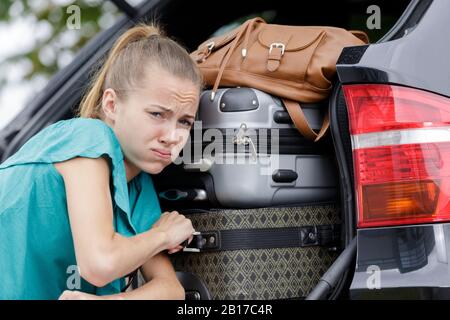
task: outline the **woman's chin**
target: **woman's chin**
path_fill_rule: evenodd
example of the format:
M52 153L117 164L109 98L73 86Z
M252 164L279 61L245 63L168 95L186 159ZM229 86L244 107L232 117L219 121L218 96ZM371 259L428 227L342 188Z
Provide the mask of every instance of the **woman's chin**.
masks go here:
M149 174L159 174L166 166L170 164L171 163L166 163L168 164L157 162L159 163L153 163L147 164L141 169L145 172Z

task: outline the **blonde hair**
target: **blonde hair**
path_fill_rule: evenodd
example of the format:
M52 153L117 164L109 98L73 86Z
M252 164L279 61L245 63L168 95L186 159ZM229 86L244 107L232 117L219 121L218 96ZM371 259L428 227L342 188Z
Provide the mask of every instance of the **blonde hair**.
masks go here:
M94 77L87 93L83 98L77 111L77 115L81 117L101 119L103 114L101 106L103 91L110 87L115 90L118 98L125 98L128 90L144 79L146 70L150 67L157 66L173 75L181 78L190 80L202 90L202 77L198 68L185 49L173 40L164 35L156 25L141 23L127 31L117 39L106 60Z

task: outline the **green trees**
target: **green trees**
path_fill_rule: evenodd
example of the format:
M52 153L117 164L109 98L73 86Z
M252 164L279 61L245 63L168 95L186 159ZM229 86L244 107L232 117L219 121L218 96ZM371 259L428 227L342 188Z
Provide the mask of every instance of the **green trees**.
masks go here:
M99 0L0 0L0 53L0 127L6 108L10 115L22 108L25 98L40 90L54 73L71 62L79 49L98 32L111 26L121 13L112 2ZM75 21L80 21L79 25L74 25Z

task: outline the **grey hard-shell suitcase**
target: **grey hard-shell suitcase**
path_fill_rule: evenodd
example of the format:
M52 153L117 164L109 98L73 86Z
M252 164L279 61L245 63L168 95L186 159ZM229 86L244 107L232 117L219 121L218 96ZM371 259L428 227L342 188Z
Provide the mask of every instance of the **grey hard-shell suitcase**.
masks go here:
M280 99L258 90L249 88L225 88L218 91L213 101L210 100L210 91L204 91L200 100L197 122L180 159L181 164L165 171L160 180L160 200L181 204L181 207L194 200L197 207L199 202L206 201L217 207L250 208L300 204L333 201L337 194L337 171L333 159L328 156L330 147L324 140L318 143L307 140L297 131ZM302 108L313 129L320 129L327 106L315 104L303 104Z

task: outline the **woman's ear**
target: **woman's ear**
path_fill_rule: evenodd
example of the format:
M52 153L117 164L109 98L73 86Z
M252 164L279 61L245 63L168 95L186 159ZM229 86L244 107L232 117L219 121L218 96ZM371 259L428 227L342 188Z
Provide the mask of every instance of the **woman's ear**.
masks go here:
M102 101L102 109L103 113L105 116L105 120L112 123L116 120L117 112L117 96L113 88L108 88L103 92Z

